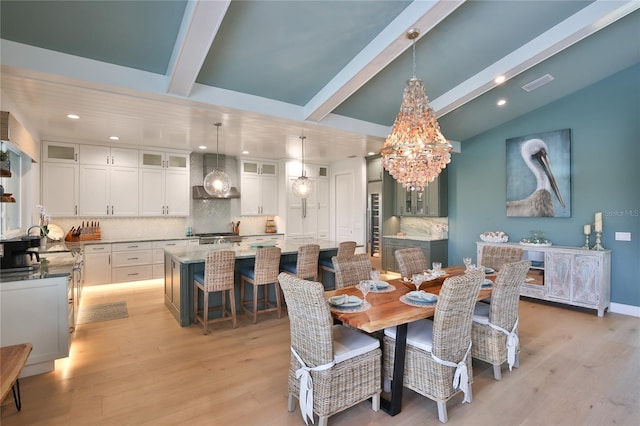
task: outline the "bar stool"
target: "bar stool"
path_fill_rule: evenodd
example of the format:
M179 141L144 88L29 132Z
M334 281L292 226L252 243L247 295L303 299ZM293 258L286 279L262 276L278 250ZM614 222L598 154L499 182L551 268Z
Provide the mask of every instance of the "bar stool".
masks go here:
M208 331L208 323L231 320L233 328L237 326L234 287L235 252L227 250L211 251L206 254L204 272L199 272L194 274L194 304L195 322L203 325L205 336ZM209 294L214 292L221 292L221 305L209 307ZM221 310L222 316L216 319L209 319L209 312L214 310ZM230 313L226 310L226 294L227 290L229 293L231 316L226 316ZM203 309L199 311L199 290L203 291ZM202 316L198 315L201 311Z
M343 241L345 242L340 242L338 248L336 256L339 257L346 256L350 256L355 253L356 245L356 241ZM322 281L323 275L323 271L335 274L335 271L332 260L331 258L323 258L319 260L319 268L318 275L320 280Z
M298 248L296 263L292 262L282 263L280 267L281 271L290 273L301 279L316 281L318 274L319 244L306 244L308 245L303 245Z
M254 267L248 267L240 268L240 294L242 310L248 314L252 314L254 325L257 321L257 314L266 312L277 311L278 318L282 317L280 288L278 280L281 252L280 247L266 247L257 249ZM253 285L253 302L249 301L245 301L245 284ZM268 285L273 284L275 293L276 305L268 303ZM262 303L263 309L258 310L258 293L261 286L263 289ZM252 306L252 310L247 309L248 305Z

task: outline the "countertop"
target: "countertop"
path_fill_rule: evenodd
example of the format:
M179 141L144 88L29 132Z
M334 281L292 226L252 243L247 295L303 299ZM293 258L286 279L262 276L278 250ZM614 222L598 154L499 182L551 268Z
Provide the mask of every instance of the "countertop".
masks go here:
M179 240L198 240L199 236L174 236L152 237L148 238L142 237L120 238L82 241L75 244L91 245L92 244L105 244L122 243L145 242ZM284 234L272 233L266 233L262 234L241 234L238 236L247 238L252 237L274 236L283 237L284 239Z
M425 241L434 241L447 240L447 238L442 238L430 236L424 236L408 235L404 236L390 235L384 235L383 238L396 239L408 240Z
M215 250L231 250L235 251L237 260L238 259L255 257L257 249L255 246L251 248L251 243L245 241L240 243L216 244L192 246L184 246L165 248L165 252L173 257L180 262L185 264L190 263L197 263L204 262L207 252ZM318 244L320 247L320 251L337 250L339 244L335 241L323 240L278 240L276 246L280 247L282 255L297 253L298 247L302 245L311 244Z
M9 269L0 270L0 283L12 282L19 281L63 277L69 276L74 265L68 265L50 266L43 270L39 264L31 271L13 272Z

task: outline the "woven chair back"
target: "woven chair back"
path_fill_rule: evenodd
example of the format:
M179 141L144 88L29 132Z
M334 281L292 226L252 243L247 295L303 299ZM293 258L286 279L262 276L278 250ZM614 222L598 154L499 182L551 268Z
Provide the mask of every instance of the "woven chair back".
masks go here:
M296 267L297 277L302 278L317 277L318 269L319 249L319 245L315 244L308 244L298 247Z
M281 251L280 247L264 247L257 249L254 270L254 284L261 285L276 283L279 272L280 265Z
M281 273L278 278L283 291L288 311L292 346L304 361L307 366L312 367L327 364L333 360L332 320L328 305L324 296L324 288L321 283L303 280L286 273Z
M347 256L355 254L355 251L357 243L354 241L342 241L344 242L340 242L338 248L337 252L337 256Z
M336 289L338 289L358 284L362 280L366 280L370 279L370 273L372 269L372 263L367 253L364 253L347 256L333 256L332 260L335 272L335 283Z
M395 250L395 255L400 271L401 276L410 278L413 274L417 274L421 273L429 268L423 250L417 247L412 247L410 248Z
M489 320L492 324L497 325L509 331L512 329L518 315L518 310L520 290L531 265L530 260L526 260L513 263L508 263L503 265L499 272L493 288L491 299Z
M523 254L523 249L516 247L489 245L486 246L483 246L481 256L481 262L482 266L493 268L498 271L507 263L513 263L522 260Z
M463 358L469 346L471 339L472 316L482 282L485 276L484 271L476 270L467 272L463 275L447 278L443 284L437 302L434 316L432 353L439 358L453 362L458 362Z
M207 292L227 290L234 288L235 252L226 250L208 252L205 259L205 270L204 272L205 288Z

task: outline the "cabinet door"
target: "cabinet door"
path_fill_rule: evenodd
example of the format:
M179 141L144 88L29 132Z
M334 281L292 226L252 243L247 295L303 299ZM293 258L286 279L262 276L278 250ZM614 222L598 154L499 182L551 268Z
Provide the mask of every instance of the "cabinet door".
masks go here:
M396 183L395 188L395 215L401 216L410 213L410 206L407 212L407 201L406 197L408 192L400 183ZM409 206L412 204L409 198Z
M242 195L240 200L241 204L241 215L255 215L260 213L259 206L260 208L260 202L262 197L260 187L260 176L257 174L250 174L246 173L241 176L241 187ZM254 164L252 163L243 163L243 171L247 164ZM249 170L253 170L250 167Z
M315 188L316 192L317 220L317 234L319 239L325 239L329 238L330 219L329 216L329 181L326 179L318 179Z
M598 283L600 278L601 264L599 256L587 255L576 255L574 262L574 278L573 301L590 304L597 304L599 301L599 287Z
M188 173L180 170L171 169L166 171L166 177L165 182L166 194L165 203L166 207L165 214L171 216L188 216L189 214L191 201L189 187L189 177Z
M568 301L571 299L571 293L572 271L573 255L560 253L545 253L545 285L547 288L547 293L549 297Z
M76 164L55 163L43 162L42 167L42 183L41 187L43 204L53 217L76 216L78 212L79 184L79 166Z
M171 259L171 283L172 281L171 292L172 296L171 299L174 306L179 310L181 305L180 303L181 299L180 295L181 285L181 270L180 265L175 260Z
M102 217L110 214L110 174L109 166L103 165L80 165L80 194L79 215L84 216L93 216Z
M139 216L159 216L163 215L165 204L165 178L164 171L160 169L147 169L141 168L139 171Z
M378 158L371 159L367 161L367 179L369 182L376 181L382 181L383 168L381 160L378 156Z
M115 166L124 167L133 167L137 168L139 164L138 150L133 149L112 147L110 148L111 159L110 164Z
M111 155L109 147L89 145L80 145L79 150L79 160L80 164L107 165L111 163Z
M169 153L165 153L165 166L168 170L172 170L185 172L189 170L189 154Z
M110 214L114 216L138 216L138 183L139 177L138 172L138 168L128 167L118 167L112 166L110 170L110 201L111 207Z
M78 163L79 144L73 144L44 141L43 144L43 154L42 152L43 161L65 163Z
M260 213L266 215L278 215L278 186L277 177L263 174L261 177L261 186L260 191L261 209Z
M140 151L139 163L139 167L143 168L160 169L164 169L164 153L160 151Z
M94 285L111 283L111 253L86 253L84 256L84 285Z

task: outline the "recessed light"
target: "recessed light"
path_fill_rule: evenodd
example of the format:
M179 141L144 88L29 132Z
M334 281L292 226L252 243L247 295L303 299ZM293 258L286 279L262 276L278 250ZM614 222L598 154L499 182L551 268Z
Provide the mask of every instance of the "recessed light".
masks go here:
M120 138L117 136L110 136L109 139L115 141L119 140Z
M243 152L242 150L242 154L246 155L249 154L249 151L244 150Z
M80 118L81 117L75 114L69 114L66 116L70 119L72 119L76 120Z
M504 82L506 79L507 78L503 75L500 75L494 79L494 81L496 84L500 84Z
M377 154L374 152L368 152L367 155L369 156Z
M506 104L508 102L504 99L499 99L501 100L498 100L497 104L498 106L502 106Z
M207 147L202 145L201 145L197 147L201 150L203 150L207 149Z

